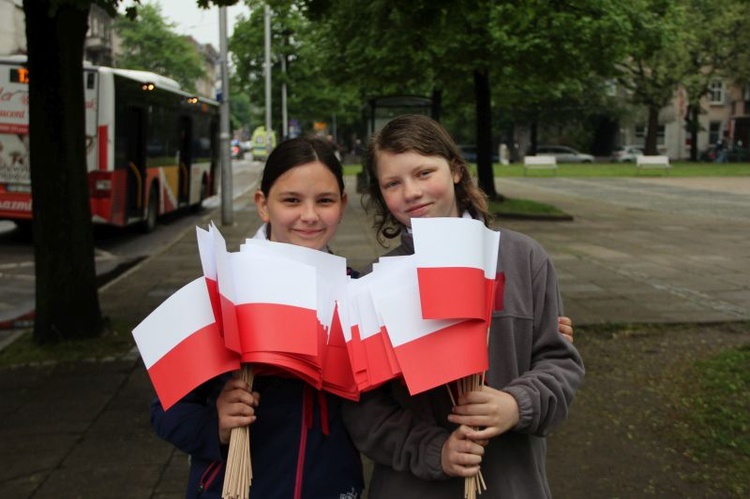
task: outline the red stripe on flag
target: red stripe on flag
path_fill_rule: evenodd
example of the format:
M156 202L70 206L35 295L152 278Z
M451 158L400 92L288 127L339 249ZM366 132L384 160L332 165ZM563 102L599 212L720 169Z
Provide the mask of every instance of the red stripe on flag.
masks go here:
M347 344L347 348L349 355L353 373L356 384L361 392L370 385L369 379L368 368L366 357L360 336L358 325L352 325L351 330L351 340Z
M236 305L236 312L242 352L282 352L306 355L318 355L318 322L315 310L286 305L264 303L260 304L254 303Z
M359 400L359 394L355 380L347 346L344 338L343 331L338 312L338 305L334 309L331 327L325 351L322 376L324 390L351 400Z
M241 348L236 310L235 304L222 295L219 295L220 307L221 305L222 326L224 341L227 348L239 353L241 353Z
M479 320L460 322L397 347L395 352L402 370L409 392L413 395L472 374L484 372L488 366L486 322Z
M206 277L205 280L209 297L213 311L215 319L222 337L224 336L221 308L221 300L218 288L217 280Z
M264 364L258 368L257 374L261 374L266 373L277 376L281 375L280 373L301 379L317 389L322 389L322 377L319 359L316 357L292 355L288 354L280 354L272 352L253 352L243 354L240 360L244 363L250 363L255 365Z
M362 345L365 350L367 361L368 374L370 386L367 389L373 388L387 381L398 377L400 373L393 349L387 337L382 331L380 333L370 336L362 340ZM394 370L394 362L397 366Z
M417 268L422 312L423 319L456 319L460 318L473 319L484 319L486 312L484 272L482 269L462 267L441 267L437 268Z
M163 408L166 410L192 390L204 382L222 373L238 369L240 365L238 355L226 349L215 324L210 324L192 334L182 341L155 363L151 367L148 372Z

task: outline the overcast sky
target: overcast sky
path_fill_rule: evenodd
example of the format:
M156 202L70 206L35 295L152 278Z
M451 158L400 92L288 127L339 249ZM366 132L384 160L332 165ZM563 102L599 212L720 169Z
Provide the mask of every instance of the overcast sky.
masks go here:
M220 50L219 41L219 8L215 7L205 10L197 7L197 0L157 0L161 7L162 14L165 20L175 25L175 31L180 34L188 34L201 43L211 43L216 50ZM240 12L247 17L248 10L243 1L239 0L238 4L227 8L227 23L228 35L231 36L235 19ZM153 2L156 0L142 0L143 3Z

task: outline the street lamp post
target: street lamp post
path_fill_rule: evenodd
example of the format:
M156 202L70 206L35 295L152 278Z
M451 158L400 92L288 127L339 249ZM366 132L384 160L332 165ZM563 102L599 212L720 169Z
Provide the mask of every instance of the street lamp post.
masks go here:
M229 111L228 55L227 38L227 8L222 6L219 11L221 74L220 130L221 172L221 187L222 225L233 225L233 184L231 163L230 142Z
M266 2L264 11L265 59L265 84L266 120L266 154L270 154L271 142L271 132L272 128L271 113L271 56L271 13L270 6Z

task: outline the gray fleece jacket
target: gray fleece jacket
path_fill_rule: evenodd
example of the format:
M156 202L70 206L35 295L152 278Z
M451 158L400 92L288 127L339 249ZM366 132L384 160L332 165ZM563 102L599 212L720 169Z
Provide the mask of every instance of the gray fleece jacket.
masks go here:
M488 489L481 494L482 499L511 498L518 499L551 497L546 475L546 435L564 421L584 373L582 361L576 349L558 333L558 317L561 313L558 285L553 265L543 248L528 236L509 230L501 230L497 273L505 276L504 294L493 312L489 343L489 368L485 384L512 394L520 409L520 421L516 427L491 441L486 447L481 467ZM411 397L401 381L394 381L362 395L359 403L345 402L343 410L344 422L356 446L375 463L368 494L369 499L460 499L464 492L464 479L447 477L441 469L441 448L455 426L446 420L452 406L446 387L440 387ZM413 239L404 233L401 245L388 255L413 254Z

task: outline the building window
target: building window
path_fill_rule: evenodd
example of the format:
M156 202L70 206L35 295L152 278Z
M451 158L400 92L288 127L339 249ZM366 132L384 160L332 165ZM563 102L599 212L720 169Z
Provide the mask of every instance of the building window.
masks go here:
M723 81L719 80L713 80L709 86L709 100L712 105L722 105L725 103L724 94L725 94L724 85Z
M642 124L635 124L635 134L636 142L643 144L647 133L647 127ZM660 124L657 128L657 145L665 145L665 125Z
M719 142L720 135L721 129L721 121L711 121L709 124L709 144L715 144Z

